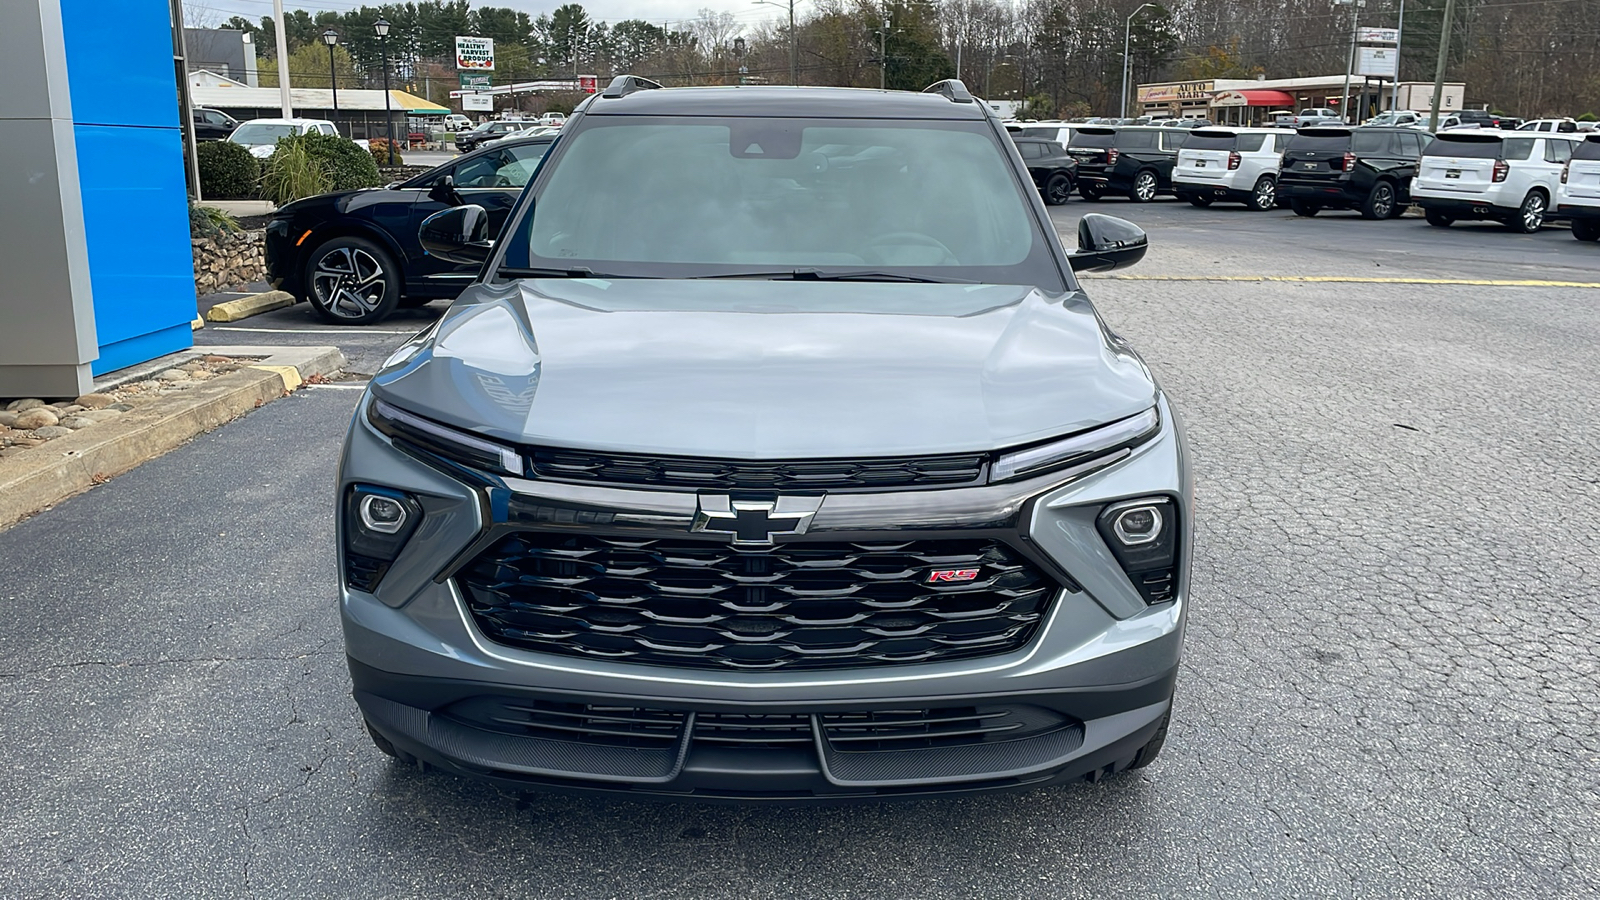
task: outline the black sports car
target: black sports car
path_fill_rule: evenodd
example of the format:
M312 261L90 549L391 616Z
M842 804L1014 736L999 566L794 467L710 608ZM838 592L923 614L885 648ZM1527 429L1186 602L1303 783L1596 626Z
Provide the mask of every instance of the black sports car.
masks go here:
M401 183L383 187L331 193L296 201L280 208L266 226L265 262L271 284L311 303L318 315L328 322L353 325L376 324L400 306L416 307L435 299L453 299L476 274L478 266L458 264L427 255L418 241L418 225L429 216L454 205L475 204L489 212L490 236L494 236L555 139L554 135L505 139Z

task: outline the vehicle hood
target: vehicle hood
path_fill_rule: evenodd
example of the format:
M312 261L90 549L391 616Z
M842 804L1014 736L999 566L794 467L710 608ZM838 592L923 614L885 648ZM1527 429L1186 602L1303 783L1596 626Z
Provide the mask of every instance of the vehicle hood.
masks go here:
M618 452L761 459L904 455L988 450L1070 433L1137 413L1154 404L1156 387L1143 361L1105 326L1083 294L1050 295L1020 286L728 280L532 279L504 285L470 287L437 324L395 353L372 382L372 393L410 411L480 434L518 443Z

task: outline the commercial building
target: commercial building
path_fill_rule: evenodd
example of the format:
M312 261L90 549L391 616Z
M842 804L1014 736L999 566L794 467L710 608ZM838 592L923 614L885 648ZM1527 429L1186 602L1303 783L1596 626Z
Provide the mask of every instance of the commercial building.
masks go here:
M1345 74L1281 79L1219 79L1138 85L1132 114L1205 118L1215 122L1239 125L1270 124L1269 113L1319 107L1339 110L1346 86ZM1358 122L1390 108L1392 84L1386 81L1366 80L1358 77L1348 81L1353 118ZM1446 112L1461 110L1466 86L1458 83L1445 85L1440 108ZM1414 108L1403 101L1424 97L1431 101L1432 83L1402 82L1399 86L1403 108Z
M298 117L329 120L335 122L342 134L352 138L385 137L385 94L384 90L340 88L337 92L337 111L333 90L325 88L290 88L292 111ZM240 121L256 118L276 118L282 116L280 91L276 88L251 87L223 78L208 70L195 70L189 76L191 102L197 107L222 110ZM389 90L388 105L392 111L397 138L402 139L407 117L444 117L452 110L401 90Z

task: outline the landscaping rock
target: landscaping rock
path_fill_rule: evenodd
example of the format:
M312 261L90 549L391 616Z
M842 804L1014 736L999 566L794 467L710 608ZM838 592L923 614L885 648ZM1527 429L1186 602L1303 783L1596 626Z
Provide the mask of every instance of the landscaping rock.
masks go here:
M134 408L131 404L123 403L117 403L107 408L119 412L125 412L133 410Z
M190 379L190 373L181 369L175 368L161 372L157 375L157 379L163 382L175 382L186 381Z
M59 418L55 411L42 405L27 410L17 417L12 426L20 430L31 430L43 427L54 426L59 423Z
M45 402L40 399L34 398L14 400L7 406L7 410L18 413L35 408L46 406Z
M96 420L83 416L71 416L61 419L60 426L73 430L79 429L91 426L96 423Z
M102 409L109 406L116 401L109 395L101 393L90 393L82 396L76 399L75 403L87 409L93 410Z
M0 425L9 427L14 423L19 413L8 411L0 411Z
M36 447L44 444L45 440L41 438L18 437L13 439L13 444L15 447L28 448Z
M34 433L36 437L47 439L52 439L69 435L73 433L73 429L56 425L51 425L34 429Z

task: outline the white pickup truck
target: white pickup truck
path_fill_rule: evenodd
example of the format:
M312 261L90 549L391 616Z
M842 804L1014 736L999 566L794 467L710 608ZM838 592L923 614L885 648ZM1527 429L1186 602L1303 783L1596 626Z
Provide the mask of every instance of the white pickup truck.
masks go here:
M1323 125L1335 125L1344 124L1344 119L1338 112L1329 108L1306 108L1296 114L1291 121L1291 127L1299 128Z

